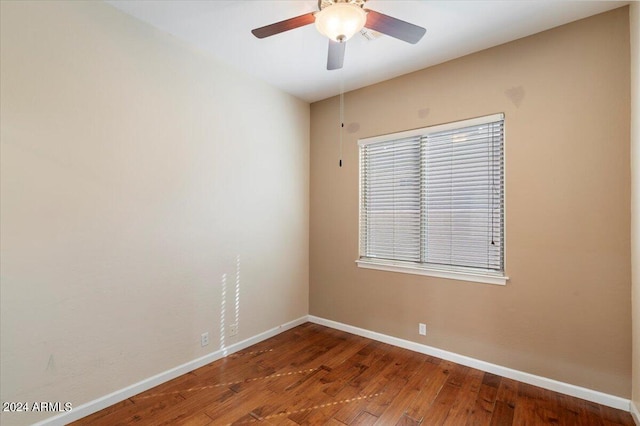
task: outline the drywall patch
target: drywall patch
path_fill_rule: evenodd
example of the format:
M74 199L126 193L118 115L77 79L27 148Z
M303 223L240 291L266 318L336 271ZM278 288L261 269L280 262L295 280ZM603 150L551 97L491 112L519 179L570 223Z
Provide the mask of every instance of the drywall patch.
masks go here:
M429 115L430 111L430 108L423 108L418 110L418 117L421 118L425 118Z
M518 108L519 108L525 96L525 89L521 86L517 86L506 90L504 92L507 98Z
M348 133L353 133L357 132L360 128L360 124L355 122L351 122L353 123L349 123L346 128Z

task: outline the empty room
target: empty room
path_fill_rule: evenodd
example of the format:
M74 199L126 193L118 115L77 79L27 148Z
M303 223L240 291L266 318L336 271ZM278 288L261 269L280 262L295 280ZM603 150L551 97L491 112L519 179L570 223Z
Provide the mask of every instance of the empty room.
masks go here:
M161 0L0 0L0 424L5 425L378 425L640 425L640 3L635 1Z

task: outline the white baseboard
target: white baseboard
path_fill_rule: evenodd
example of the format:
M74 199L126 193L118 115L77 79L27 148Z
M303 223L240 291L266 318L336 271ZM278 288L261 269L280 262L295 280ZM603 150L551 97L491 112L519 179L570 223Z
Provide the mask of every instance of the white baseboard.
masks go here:
M310 315L308 321L332 328L417 352L433 356L453 362L480 370L550 390L590 401L629 412L632 410L631 400L585 388L547 378L501 366L415 342L394 337Z
M630 404L630 412L634 421L637 426L640 426L640 409L638 405L633 401L631 401Z
M34 426L62 426L87 416L163 383L173 379L196 369L255 344L309 321L305 316L268 330L257 335L231 345L161 373L97 399L73 408L73 410L44 420L34 424Z

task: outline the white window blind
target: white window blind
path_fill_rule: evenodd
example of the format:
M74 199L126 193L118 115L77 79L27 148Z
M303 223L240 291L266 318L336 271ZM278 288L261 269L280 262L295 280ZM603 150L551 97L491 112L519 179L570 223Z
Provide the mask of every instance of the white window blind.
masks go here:
M360 259L457 271L504 273L504 116L500 114L470 120L368 139L360 141Z
M421 234L421 156L421 137L413 137L364 146L365 153L362 157L362 169L366 171L363 181L361 203L362 223L368 231L361 234L361 244L365 251L367 257L419 262L421 258L420 250Z

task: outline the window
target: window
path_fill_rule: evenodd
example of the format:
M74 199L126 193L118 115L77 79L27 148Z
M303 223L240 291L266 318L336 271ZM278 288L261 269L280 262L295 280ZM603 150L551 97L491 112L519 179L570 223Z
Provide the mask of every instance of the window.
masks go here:
M505 285L504 262L504 118L503 113L479 118L360 140L360 255L357 265L364 267Z

